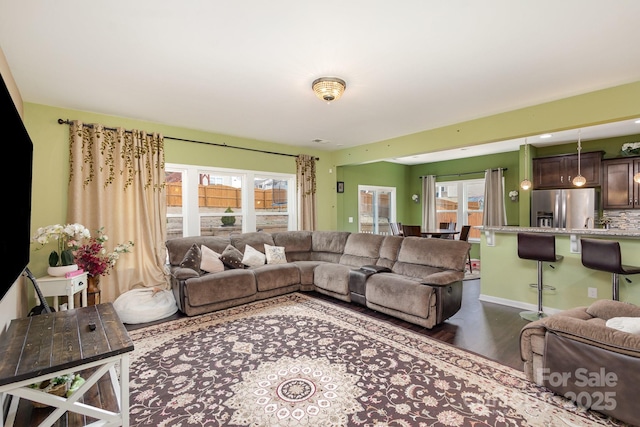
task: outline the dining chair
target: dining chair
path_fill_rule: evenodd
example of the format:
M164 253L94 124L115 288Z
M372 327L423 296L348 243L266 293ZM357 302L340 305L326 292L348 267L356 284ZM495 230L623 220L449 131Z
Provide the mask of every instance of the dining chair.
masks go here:
M398 236L402 236L403 235L402 224L399 222L393 222L389 223L392 235Z
M413 236L422 237L421 228L421 226L417 225L403 225L402 228L404 237Z
M457 223L455 222L441 222L440 224L440 228L443 229L451 230L455 230ZM454 236L450 234L443 234L439 237L445 239L454 239Z
M459 240L464 241L468 241L471 226L467 225L463 225L459 236ZM473 273L472 268L472 262L470 256L470 251L468 254L467 266L468 264L470 273Z

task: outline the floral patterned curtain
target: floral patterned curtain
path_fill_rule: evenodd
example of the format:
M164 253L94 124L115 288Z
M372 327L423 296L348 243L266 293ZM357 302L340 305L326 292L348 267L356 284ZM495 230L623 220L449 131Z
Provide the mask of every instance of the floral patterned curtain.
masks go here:
M100 277L100 302L113 302L119 295L136 287L169 286L164 271L166 255L164 242L166 238L166 204L163 136L159 134L148 134L139 130L109 129L100 124L84 125L79 121L73 121L70 126L70 173L68 195L68 222L84 224L94 236L100 228L109 239L104 243L108 252L112 251L116 244L131 241L135 243L130 252L121 256L112 270Z
M299 230L315 231L316 227L317 218L316 205L316 173L315 158L308 155L299 155L296 159L296 172L298 191L299 219Z

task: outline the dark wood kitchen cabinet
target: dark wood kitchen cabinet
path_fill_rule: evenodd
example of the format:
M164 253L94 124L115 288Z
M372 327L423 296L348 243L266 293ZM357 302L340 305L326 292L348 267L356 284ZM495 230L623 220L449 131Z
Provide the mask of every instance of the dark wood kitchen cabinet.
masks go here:
M602 161L603 169L603 189L602 193L603 201L603 209L640 209L640 184L633 181L633 176L640 171L640 157L631 157L606 160Z
M578 173L578 158L577 154L564 155L536 158L533 159L533 189L548 189L575 188L571 181ZM596 187L601 185L601 175L602 151L581 153L580 158L580 170L581 174L586 180L584 187Z

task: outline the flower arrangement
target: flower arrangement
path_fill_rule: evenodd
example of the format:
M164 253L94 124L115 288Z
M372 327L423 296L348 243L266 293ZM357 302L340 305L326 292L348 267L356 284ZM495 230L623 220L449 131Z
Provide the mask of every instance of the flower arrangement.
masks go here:
M84 269L89 275L93 277L109 274L110 270L114 267L117 261L122 253L129 253L134 245L132 241L117 245L112 252L107 252L104 243L108 241L108 237L104 232L103 227L96 231L95 237L90 237L86 243L79 245L75 253L75 261L79 268Z
M509 192L509 196L512 201L518 200L517 199L519 194L517 190L513 190Z
M49 267L73 265L75 261L73 251L78 247L79 241L86 238L90 238L90 232L83 225L76 223L71 224L57 224L39 228L33 237L33 242L40 244L42 247L54 241L58 249L52 251L49 257Z
M627 156L640 155L640 142L636 142L632 143L626 143L622 145L621 152L622 155Z

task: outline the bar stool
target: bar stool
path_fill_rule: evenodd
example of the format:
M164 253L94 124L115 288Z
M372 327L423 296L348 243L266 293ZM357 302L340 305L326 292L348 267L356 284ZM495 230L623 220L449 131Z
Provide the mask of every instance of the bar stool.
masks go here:
M618 301L619 299L619 275L627 275L640 274L640 267L624 265L622 265L620 244L616 241L597 239L581 238L581 258L583 266L590 269L608 272L612 274L612 299Z
M518 233L517 237L518 245L518 257L522 259L534 260L537 261L537 284L530 284L531 287L537 287L538 297L538 311L524 311L519 314L524 320L534 321L547 315L543 311L542 298L544 289L555 290L555 287L543 284L543 262L557 262L564 258L560 255L556 255L555 246L555 235L551 234L533 233ZM551 268L556 268L552 264Z

